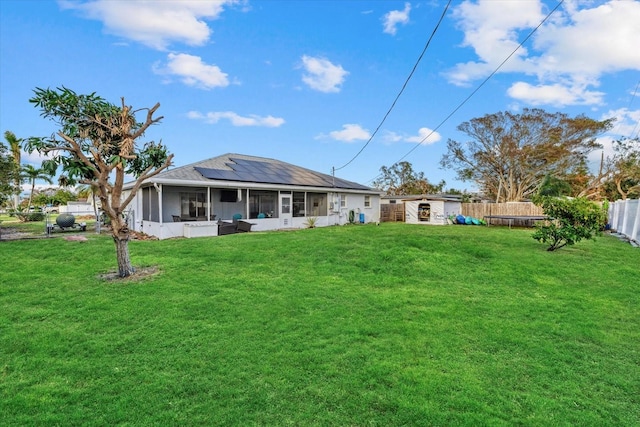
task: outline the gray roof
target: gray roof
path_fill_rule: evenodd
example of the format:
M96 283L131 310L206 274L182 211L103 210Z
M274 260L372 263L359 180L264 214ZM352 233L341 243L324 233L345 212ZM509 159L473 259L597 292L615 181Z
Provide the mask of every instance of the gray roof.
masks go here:
M317 187L356 190L375 191L371 188L360 184L335 177L274 159L265 158L231 153L165 171L151 178L150 182L187 181L208 183L214 181L267 184L293 186Z
M462 196L457 194L451 194L442 193L438 194L431 194L409 195L384 195L380 197L383 199L397 199L405 201L422 200L430 200L447 201L458 202L462 201Z

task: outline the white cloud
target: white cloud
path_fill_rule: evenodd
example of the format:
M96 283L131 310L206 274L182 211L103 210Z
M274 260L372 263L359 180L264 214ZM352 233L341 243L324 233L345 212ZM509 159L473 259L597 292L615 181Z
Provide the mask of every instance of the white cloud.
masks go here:
M344 82L345 78L349 73L340 66L332 64L329 60L322 58L304 55L302 58L302 67L305 72L302 78L303 82L307 84L312 89L327 93L340 92L340 85Z
M211 89L217 87L225 87L229 85L228 75L221 70L218 66L214 65L205 64L200 57L186 54L176 54L170 53L167 57L167 63L163 66L159 64L154 64L153 71L157 74L171 76L177 76L184 84L204 89Z
M603 120L615 118L614 126L608 134L597 138L597 142L601 144L603 148L589 153L588 158L592 172L597 172L601 162L602 154L606 158L614 154L614 141L622 137L632 137L636 135L640 121L640 110L630 110L627 108L622 108L615 110L610 110L602 114L599 120Z
M209 112L205 114L195 111L191 111L187 113L187 117L191 119L200 120L212 124L218 123L220 120L225 119L229 121L233 126L240 127L248 126L265 127L279 127L286 122L284 119L271 116L262 117L257 115L240 116L239 114L230 111L218 112Z
M611 110L603 114L600 120L612 118L616 119L614 126L609 133L617 137L635 137L640 125L640 110L630 110L627 108L622 108L615 110Z
M605 94L601 92L587 90L585 86L556 83L547 85L542 84L534 85L524 82L516 82L507 90L507 94L511 97L515 99L535 106L540 105L550 105L560 107L571 105L588 105L601 104Z
M519 49L500 69L501 73L524 73L538 79L536 84L517 82L509 89L508 94L516 99L535 105L600 105L605 94L592 89L599 86L599 80L604 74L625 70L640 70L640 1L611 1L591 8L582 7L590 3L566 2L553 14L546 24L536 31L525 47ZM458 85L467 85L490 74L511 54L518 45L541 21L548 12L541 1L525 1L502 2L481 0L475 3L465 1L453 11L464 36L463 46L472 48L478 57L477 61L457 64L447 75L451 82Z
M342 130L329 132L329 136L332 138L339 141L350 142L355 142L364 140L368 140L371 136L369 131L356 124L344 124Z
M400 24L406 25L409 21L409 14L411 9L411 5L407 2L405 5L404 10L394 10L390 11L384 15L382 19L383 23L383 32L388 34L395 35L397 31L397 26Z
M539 74L567 73L597 77L604 73L629 69L640 70L640 1L613 1L591 9L584 9L569 13L562 22L556 22L543 29L535 38L535 47L543 52L538 61Z
M30 153L25 151L21 151L21 164L32 164L35 168L40 168L43 161L48 160L55 156L59 154L59 151L55 151L50 153L44 154L40 154L37 150Z
M437 132L425 127L419 129L417 136L414 136L405 138L406 141L409 142L421 143L423 145L427 145L435 143L441 140L441 135Z
M435 143L441 140L441 135L437 132L425 127L419 129L417 135L410 136L406 135L401 135L395 132L389 131L385 131L382 136L382 139L385 143L390 144L399 142L418 143L423 145L427 145Z
M383 131L381 135L381 140L382 138L383 143L390 144L391 144L402 141L403 137L397 133L392 131Z
M237 0L199 0L183 1L173 0L155 1L133 0L121 1L99 0L92 0L81 2L63 0L58 2L62 8L76 10L83 14L86 18L101 21L107 33L138 42L155 49L164 50L171 43L176 42L194 46L200 46L207 42L212 32L205 20L212 20L218 18L226 6L241 2Z

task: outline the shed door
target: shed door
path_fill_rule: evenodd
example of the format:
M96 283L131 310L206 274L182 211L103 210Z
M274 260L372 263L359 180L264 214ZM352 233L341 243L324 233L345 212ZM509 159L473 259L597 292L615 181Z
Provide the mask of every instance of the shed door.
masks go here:
M430 221L431 211L431 207L429 203L420 203L418 207L418 217L419 221L423 221L428 222Z

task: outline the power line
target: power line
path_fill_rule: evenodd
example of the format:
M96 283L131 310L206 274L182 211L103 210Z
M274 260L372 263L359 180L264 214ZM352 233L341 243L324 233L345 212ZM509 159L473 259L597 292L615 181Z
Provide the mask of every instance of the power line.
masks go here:
M432 32L428 40L421 53L404 83L401 89L395 98L392 104L377 127L368 140L353 158L341 167L333 168L333 172L343 169L355 160L364 150L369 144L377 133L395 106L398 100L404 91L417 68L417 67L424 55L434 36L445 16L450 4L452 0L449 0L443 11L443 12L438 22Z
M560 0L559 2L547 15L519 44L498 66L495 70L491 73L449 114L428 134L403 156L393 164L398 163L408 156L420 146L444 124L489 81L502 67L529 39L551 16L559 7L563 4L564 0ZM379 175L376 176L367 182L373 182Z
M628 106L627 109L630 109L632 103L635 98L637 93L640 86L640 81L638 81L638 83L635 89ZM631 132L629 136L630 139L633 139L633 135L640 124L640 120L638 120L638 121ZM640 134L640 130L636 135L637 138Z

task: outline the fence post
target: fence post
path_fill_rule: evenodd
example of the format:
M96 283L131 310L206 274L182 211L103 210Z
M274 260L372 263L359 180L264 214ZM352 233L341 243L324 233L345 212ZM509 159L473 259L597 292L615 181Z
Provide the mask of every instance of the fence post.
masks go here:
M612 226L615 231L619 231L620 229L620 220L621 214L620 216L621 204L622 200L618 200L614 202L614 208L615 206L614 213L614 217Z
M635 218L632 233L630 237L633 240L640 242L640 235L639 237L640 231L640 199L638 199L637 202L637 206Z

